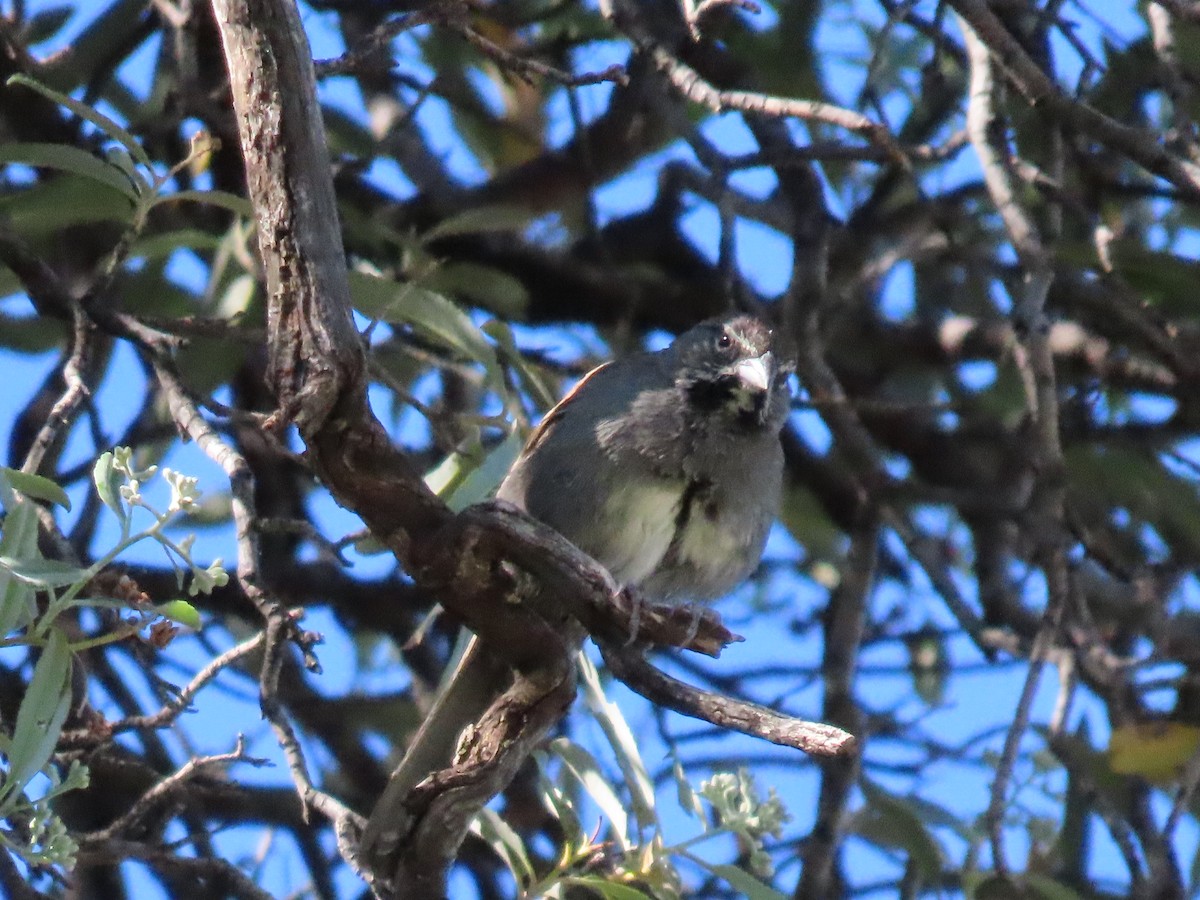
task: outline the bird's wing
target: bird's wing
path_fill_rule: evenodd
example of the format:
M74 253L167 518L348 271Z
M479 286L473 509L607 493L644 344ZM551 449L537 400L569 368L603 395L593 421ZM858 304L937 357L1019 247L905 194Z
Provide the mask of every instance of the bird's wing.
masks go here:
M529 436L521 455L526 456L533 452L542 442L558 420L562 417L565 408L596 375L612 366L614 362L610 361L597 366L591 370L565 395L547 413Z

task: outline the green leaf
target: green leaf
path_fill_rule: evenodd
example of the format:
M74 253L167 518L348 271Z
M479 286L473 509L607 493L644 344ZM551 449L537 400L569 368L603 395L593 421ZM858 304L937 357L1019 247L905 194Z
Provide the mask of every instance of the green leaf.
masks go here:
M199 611L192 605L183 599L177 599L154 606L154 611L159 615L197 631L201 629L202 623Z
M942 858L941 848L929 833L913 805L908 799L895 796L865 777L860 784L867 802L855 816L851 825L853 831L866 839L883 847L897 848L907 852L921 877L930 884L941 870Z
M11 77L7 82L9 86L24 86L69 109L80 117L92 123L109 137L123 146L135 160L148 168L153 168L150 157L133 136L115 121L86 105L66 95L54 90L27 76L19 74Z
M23 558L37 555L38 520L36 508L31 501L14 499L11 503L6 500L6 513L0 535L0 554ZM0 638L8 635L17 628L31 622L36 612L34 590L5 567L0 567Z
M622 802L600 768L595 758L583 747L564 738L557 738L550 743L550 751L557 755L565 766L564 771L575 779L596 804L602 814L608 819L621 850L628 851L631 847L628 829L628 817Z
M187 190L161 195L155 200L155 205L159 205L173 201L181 201L202 203L223 208L243 217L253 217L253 207L249 200L229 192L218 190Z
M356 553L365 556L381 555L390 552L387 546L380 541L373 535L368 534L364 537L354 542L352 545Z
M534 218L534 214L525 208L507 204L494 204L471 208L447 218L422 235L421 242L427 244L446 237L473 234L519 231L527 227Z
M681 808L694 818L704 821L705 817L705 811L702 801L689 780L680 760L676 757L673 763L672 772L677 788L677 798Z
M213 311L219 317L231 320L248 312L251 308L259 288L258 281L255 276L247 272L243 272L232 277L221 293Z
M71 653L67 639L60 629L54 628L36 665L29 685L18 711L9 756L9 770L0 791L0 813L4 810L23 789L30 779L46 765L52 755L70 707L71 693L70 687Z
M142 237L135 241L130 249L130 256L134 258L154 259L167 258L177 250L181 249L210 251L217 249L221 243L221 237L195 228L185 228Z
M1114 508L1125 508L1133 517L1152 524L1166 542L1178 552L1200 553L1200 496L1194 483L1169 472L1153 454L1132 447L1117 444L1101 447L1085 442L1067 448L1064 455L1069 478L1068 489L1071 505L1081 511L1082 521L1105 522Z
M557 821L562 834L568 843L580 843L588 839L575 808L572 798L552 780L547 769L545 754L539 751L533 755L538 766L540 777L538 783L543 804Z
M780 522L806 550L809 568L817 563L837 561L841 552L842 533L817 495L805 485L796 482L786 486L782 494Z
M139 202L140 194L138 188L121 169L80 148L68 145L49 143L9 143L0 145L0 163L15 163L64 171L99 182L122 193L134 203Z
M494 346L466 313L445 297L413 283L400 284L361 272L351 271L349 281L354 306L368 316L392 323L407 323L426 336L449 349L460 357L481 363L487 371L486 382L500 392L504 390L504 382Z
M354 306L365 315L387 322L409 324L466 358L482 361L494 359L494 348L466 314L446 297L413 283L399 283L357 271L350 273L350 285Z
M630 886L606 880L597 876L572 876L561 879L561 884L582 887L595 891L607 900L654 900L651 896L637 889Z
M472 830L505 862L513 876L521 884L527 884L535 880L536 874L526 852L524 844L520 836L493 810L484 807L472 823Z
M90 575L89 571L57 560L44 558L34 555L25 558L0 555L0 569L7 570L15 577L27 583L41 587L57 587L69 585L87 579Z
M322 108L322 118L326 134L326 141L330 155L335 158L346 156L370 158L379 152L378 140L362 121L335 105L328 105Z
M515 430L485 456L482 462L477 463L468 455L455 452L450 454L434 469L426 475L424 480L429 488L446 502L452 511L458 512L473 504L483 501L495 490L519 454L524 444L524 438Z
M987 875L971 887L967 879L963 878L968 888L968 896L974 900L1029 900L1028 896L1021 886L1015 879L997 875Z
M146 194L152 195L157 187L146 179L138 168L132 157L122 147L108 147L105 152L105 160L124 174L129 182Z
M69 511L71 507L70 499L64 490L55 482L43 476L24 472L6 467L0 467L11 486L24 495L62 506Z
M131 272L127 269L122 281L123 290L122 295L124 311L166 318L180 317L196 313L197 295L165 277L163 270L164 260L147 259L147 264ZM213 354L220 346L206 341L203 353Z
M632 808L639 826L646 827L656 822L654 786L641 756L637 742L622 713L617 705L608 700L600 681L598 669L582 652L578 657L581 685L587 707L601 728L614 751L616 759L631 795Z
M484 323L481 330L496 342L498 355L504 363L514 369L521 377L524 387L537 407L544 409L551 409L558 400L556 379L548 376L539 366L530 363L518 348L510 327L504 322L498 319L493 319Z
M123 483L123 477L113 466L113 455L111 451L105 451L97 460L93 468L93 481L99 497L106 506L115 513L122 523L127 522L129 514L120 496L120 488Z
M436 269L421 281L424 287L450 296L460 296L471 303L483 307L499 316L509 319L523 317L528 307L529 295L524 285L520 280L497 268L472 262L449 262Z
M786 896L753 876L744 870L732 865L710 863L689 853L687 857L724 880L747 900L787 900Z
M1030 872L1025 875L1025 882L1032 895L1040 900L1083 900L1082 895L1069 887L1059 882L1045 876Z
M176 525L189 529L208 527L225 524L231 521L233 505L231 494L227 492L215 493L205 492L199 502L193 502L176 520Z
M92 17L71 39L69 53L55 54L41 69L44 83L65 91L90 82L108 65L112 64L114 47L135 47L145 36L147 6L145 0L111 0L105 3L73 4L79 12L88 11ZM110 79L104 90L109 100L121 96L123 86L119 79Z
M35 316L13 317L0 313L0 347L23 353L41 353L56 347L61 344L62 334L61 324L49 317ZM0 268L0 277L9 270ZM5 296L7 292L0 290L0 296Z
M23 285L19 277L9 269L0 265L0 297L7 297L14 294L23 292ZM13 321L12 317L4 316L5 321ZM0 333L4 330L0 328ZM27 319L32 317L24 317Z
M65 172L61 177L47 180L0 198L0 214L11 228L27 240L56 235L66 227L101 222L128 223L133 215L128 195L96 180Z

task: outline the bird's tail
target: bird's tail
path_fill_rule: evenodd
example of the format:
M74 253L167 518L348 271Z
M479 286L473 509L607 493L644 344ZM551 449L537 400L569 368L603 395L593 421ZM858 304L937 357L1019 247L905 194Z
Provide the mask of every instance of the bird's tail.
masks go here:
M457 665L443 682L436 700L391 777L372 813L362 836L361 851L367 858L391 855L397 840L407 831L409 815L403 803L414 787L431 774L451 766L463 730L480 719L485 711L507 686L511 676L509 668L486 651L476 637L472 635Z

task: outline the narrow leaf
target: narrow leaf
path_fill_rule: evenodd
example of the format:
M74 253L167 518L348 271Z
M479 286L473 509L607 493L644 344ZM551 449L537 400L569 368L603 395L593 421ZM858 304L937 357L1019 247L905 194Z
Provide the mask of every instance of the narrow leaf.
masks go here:
M692 816L703 821L705 816L705 810L702 802L689 780L681 762L676 758L673 764L672 773L676 783L678 800L682 809Z
M104 504L118 516L122 523L127 522L128 514L118 492L122 482L121 474L113 468L113 455L111 451L105 451L97 460L93 468L93 479L98 495Z
M527 884L536 878L533 867L528 857L521 837L493 810L484 807L472 823L471 830L492 848L493 852L503 860L518 883Z
M136 258L156 259L168 257L178 249L203 250L215 250L220 246L222 238L196 228L185 228L143 237L134 242L130 250L130 256Z
M1083 895L1071 888L1054 879L1035 873L1030 872L1024 877L1031 896L1041 900L1083 900Z
M445 219L422 236L422 242L427 244L446 237L473 234L518 231L527 227L534 218L530 211L522 207L504 204L494 204L471 208Z
M427 486L442 498L453 511L458 512L475 503L483 501L494 491L515 460L524 444L524 438L515 430L489 452L481 463L475 464L464 454L452 453L424 477Z
M941 869L942 855L940 847L914 809L905 798L896 796L879 785L864 778L861 785L867 803L855 816L851 827L854 832L871 842L883 847L899 848L907 852L922 878L930 882Z
M639 824L644 827L655 822L655 802L654 787L643 760L636 740L619 708L606 697L596 667L584 654L580 653L578 659L580 670L580 681L587 706L615 752L615 756L630 791L633 811Z
M12 503L7 509L0 538L0 553L24 558L37 554L38 521L36 508L29 500ZM4 568L0 566L0 637L6 636L19 627L31 621L35 612L35 598L33 589Z
M350 285L354 306L366 315L386 322L409 324L466 358L486 363L494 362L495 354L493 346L465 313L446 297L413 283L399 283L361 272L350 272Z
M89 577L89 571L60 561L34 555L25 558L6 556L0 556L0 569L6 570L19 579L33 585L43 587L57 587L72 584Z
M471 262L448 262L431 273L423 282L428 288L441 293L460 296L470 302L506 318L520 318L525 314L529 301L528 291L520 280L494 267Z
M248 200L235 194L219 190L187 190L161 195L155 202L155 206L172 201L187 201L208 204L226 209L240 216L249 217L253 216L253 208Z
M568 842L584 840L586 837L572 800L552 779L547 769L547 758L544 753L538 752L533 756L538 766L540 776L538 781L542 802L545 807L558 822L563 835Z
M36 666L28 688L18 710L9 757L9 771L0 792L4 802L0 803L0 812L23 790L25 786L48 762L57 743L62 725L69 711L71 695L70 686L71 656L68 641L60 629L51 629L49 640Z
M551 409L558 400L556 379L550 377L537 366L530 363L518 348L511 329L508 324L498 319L494 319L484 323L481 330L496 342L498 355L507 364L519 373L525 388L530 394L535 405L543 409Z
M62 506L69 511L71 507L70 499L64 490L55 482L43 476L24 472L6 467L1 467L11 486L27 496Z
M628 831L628 816L622 802L602 772L596 759L583 747L560 737L551 743L551 750L562 760L566 772L577 780L610 823L621 849L626 851L631 847Z
M609 881L596 876L575 876L562 879L562 884L587 888L597 893L606 900L652 900L651 896L631 886Z
M121 169L77 147L51 143L10 143L0 145L0 163L15 163L64 171L99 182L123 194L135 204L139 199L139 190Z
M20 85L31 89L69 109L80 117L92 123L109 137L124 146L133 158L148 168L152 167L151 160L146 152L131 134L111 118L68 96L52 89L27 76L18 74L11 77L7 83L11 86Z
M787 900L786 896L753 876L744 870L732 865L708 863L690 853L688 857L725 881L734 888L738 895L749 900Z
M32 47L49 39L59 32L75 13L74 7L67 5L61 5L48 8L28 16L25 22L21 39L23 46Z

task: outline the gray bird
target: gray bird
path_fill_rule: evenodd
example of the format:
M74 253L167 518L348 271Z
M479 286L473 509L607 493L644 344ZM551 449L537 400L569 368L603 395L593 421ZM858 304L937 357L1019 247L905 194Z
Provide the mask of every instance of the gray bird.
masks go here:
M771 330L754 316L740 315L698 324L664 350L634 354L595 368L544 417L496 494L554 528L607 568L617 582L651 601L706 601L722 596L745 579L757 565L780 500L783 460L779 434L788 413L790 393ZM389 852L403 815L399 805L414 786L431 773L451 765L460 731L478 718L507 684L509 673L472 640L393 776L362 839L365 853Z

